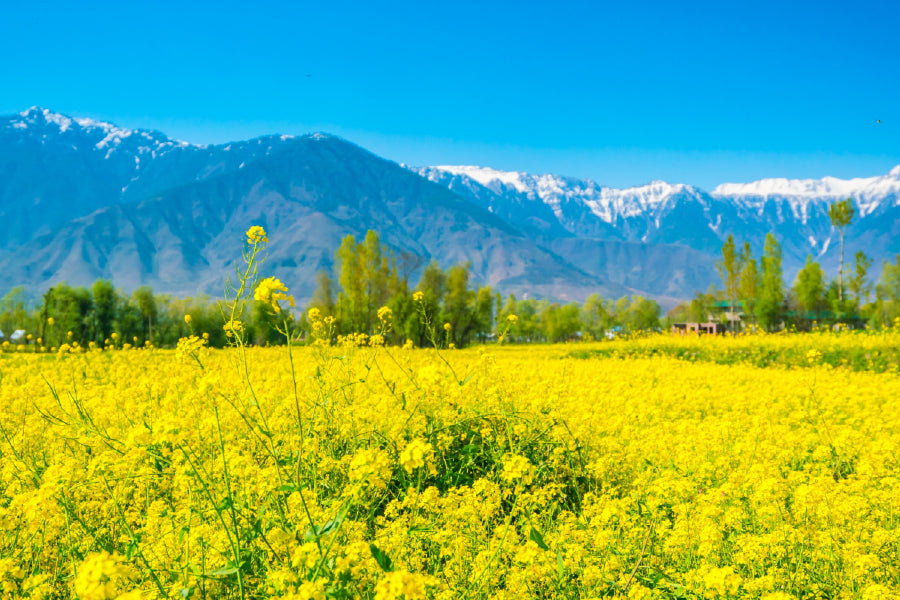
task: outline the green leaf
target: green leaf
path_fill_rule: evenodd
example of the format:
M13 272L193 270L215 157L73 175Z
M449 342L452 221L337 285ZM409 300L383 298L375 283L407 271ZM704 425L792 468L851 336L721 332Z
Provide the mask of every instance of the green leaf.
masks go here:
M344 505L338 512L334 519L330 520L321 527L315 526L310 530L307 531L305 538L308 541L315 541L337 530L345 518L349 510L349 505Z
M562 556L560 551L557 549L557 560L558 574L560 579L562 579L564 570L564 565Z
M238 572L239 568L236 566L229 566L225 565L227 566L207 572L203 575L210 577L222 577L235 574Z
M431 524L426 526L416 526L408 528L408 534L419 533L429 533L435 530Z
M537 544L541 549L545 551L549 550L548 546L545 542L540 532L536 528L532 527L529 534L529 538Z
M324 524L317 534L321 537L328 534L338 529L346 516L347 512L348 512L346 507L338 511L338 513L335 518Z
M391 559L376 546L374 544L370 544L370 550L373 557L381 569L385 572L389 572L393 570Z

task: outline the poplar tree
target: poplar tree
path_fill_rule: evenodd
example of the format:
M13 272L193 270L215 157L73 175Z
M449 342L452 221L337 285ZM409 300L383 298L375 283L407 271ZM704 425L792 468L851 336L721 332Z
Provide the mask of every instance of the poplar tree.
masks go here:
M739 277L739 294L743 301L745 306L745 312L749 315L755 315L755 309L759 293L760 283L760 275L758 269L756 260L752 257L752 250L749 242L745 242L740 255L740 262L742 266Z
M900 317L900 254L896 254L894 263L886 261L883 264L882 272L876 287L877 305L877 312L883 325L890 326L895 318Z
M91 286L92 302L91 310L88 315L88 320L93 340L101 344L108 338L113 331L113 324L117 314L118 297L111 281L107 280L98 280Z
M846 227L850 225L855 215L855 210L853 206L851 198L835 202L829 206L828 211L832 226L839 230L840 242L839 290L839 301L843 303L843 269L844 247L844 238Z
M868 302L868 297L871 290L871 284L868 280L868 271L872 264L872 260L862 251L857 251L855 255L855 273L848 283L850 289L854 294L858 310L863 306L863 301Z
M387 248L381 244L379 235L370 229L362 243L357 243L355 237L351 235L345 237L336 253L336 268L341 291L338 295L337 306L339 328L345 332L371 332L374 328L378 309L387 304L390 296L389 289L392 281L397 279L396 272L392 272Z
M338 327L345 332L359 332L362 325L360 316L363 312L364 296L363 282L358 253L358 245L353 235L347 235L342 239L342 243L336 252L336 263L337 277L341 290L337 299Z
M731 322L732 334L734 331L734 323L735 305L739 291L740 273L742 268L740 255L736 250L733 235L729 234L727 239L722 248L722 260L716 263L716 267L722 280L726 295L730 301L730 310L732 317Z
M321 270L316 275L317 286L310 301L310 307L315 307L319 309L323 316L329 316L334 314L335 305L334 296L334 285L332 280L327 271Z
M784 301L784 287L782 267L782 250L779 243L771 232L766 237L761 261L762 267L759 295L756 307L756 314L759 322L765 329L771 329L778 321L781 315L781 308Z
M824 273L818 263L813 261L810 255L808 255L804 266L798 274L794 287L800 307L816 316L825 303L825 295L826 289Z
M451 325L452 334L456 344L461 346L466 344L474 328L475 291L469 289L469 263L450 266L446 274L446 294L444 300L444 309L443 320Z

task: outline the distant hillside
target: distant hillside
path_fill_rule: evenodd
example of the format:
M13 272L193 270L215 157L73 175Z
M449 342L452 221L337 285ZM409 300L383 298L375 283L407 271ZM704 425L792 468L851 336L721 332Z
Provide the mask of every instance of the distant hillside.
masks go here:
M726 184L708 193L688 185L659 182L625 190L609 189L591 181L471 167L404 168L339 138L319 133L302 137L272 136L215 146L199 146L176 141L159 132L122 129L111 124L68 117L37 107L0 120L0 289L22 284L34 293L62 280L82 286L107 277L126 290L145 284L173 294L221 293L223 277L240 251L243 232L252 224L263 224L272 239L266 270L279 275L302 300L312 293L316 271L332 267L334 252L345 234L362 237L373 228L391 248L438 260L442 266L470 261L476 282L522 296L580 301L593 292L610 298L639 292L670 306L717 281L714 263L729 232L760 249L766 232L773 231L783 242L788 279L810 253L832 274L837 268L836 236L825 213L830 202L850 196L857 202L858 217L847 233L847 257L860 248L879 262L900 251L900 166L884 176L846 181L829 178L813 181L766 180L749 184Z
M614 281L661 294L685 296L718 280L711 266L719 257L721 245L730 232L740 241L748 239L759 253L767 232L774 232L784 247L786 276L791 280L810 254L831 274L838 268L837 233L831 226L827 213L828 204L851 196L858 215L847 231L845 255L862 250L879 262L900 252L900 166L879 177L844 180L827 177L821 180L772 179L746 184L724 184L709 193L688 185L657 182L629 189L605 188L593 182L551 175L534 175L467 166L414 168L418 173L466 197L524 231L581 268ZM646 254L635 254L633 248L614 251L616 241L647 245ZM606 254L621 260L602 258L604 250L590 251L585 239L603 241ZM635 269L643 274L635 279Z
M296 138L273 137L205 149L160 140L161 151L140 145L128 149L120 144L109 152L99 133L113 126L81 123L34 108L3 130L4 139L18 134L27 138L33 164L44 160L37 140L45 138L54 150L70 137L81 150L69 149L92 169L70 167L77 161L60 160L59 172L74 186L67 203L65 186L49 186L35 176L30 210L19 207L28 181L20 176L2 191L4 199L18 193L19 203L4 200L2 211L16 217L15 235L7 235L6 251L0 258L0 273L6 286L23 283L37 290L59 281L85 285L102 276L127 289L146 283L158 290L178 294L219 293L231 261L240 256L243 233L251 224L261 224L269 231L271 241L266 269L278 274L302 299L311 295L316 271L332 267L334 251L348 233L362 238L369 229L377 230L388 246L438 260L442 265L470 261L476 280L518 294L579 300L594 292L617 297L630 291L584 272L539 245L510 224L448 190L339 138L318 134ZM61 223L44 221L37 206L51 202L78 216ZM117 152L131 152L141 168L122 169ZM15 155L16 166L28 162L25 151ZM119 133L117 139L127 140L140 135ZM117 195L112 188L124 182Z

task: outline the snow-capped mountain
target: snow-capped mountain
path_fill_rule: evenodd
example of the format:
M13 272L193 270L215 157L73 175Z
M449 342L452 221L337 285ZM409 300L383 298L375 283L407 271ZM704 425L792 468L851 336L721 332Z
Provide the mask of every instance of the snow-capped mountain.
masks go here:
M36 106L21 113L0 118L0 224L0 248L25 242L37 235L47 233L70 220L108 206L141 200L179 185L215 176L272 152L289 141L288 136L270 136L233 144L206 147L173 140L158 131L125 129L109 123L69 117Z
M222 294L222 280L232 261L241 256L243 233L252 224L264 225L271 239L265 268L278 275L301 301L312 294L319 269L330 269L342 237L350 233L360 239L372 228L390 248L437 260L443 266L469 261L475 281L508 292L577 300L595 292L618 298L629 290L591 276L542 247L503 220L454 193L342 139L330 135L272 136L208 147L179 143L160 133L125 130L108 124L76 119L33 108L25 113L0 119L0 296L5 286L24 285L35 294L60 281L87 286L98 278L108 278L127 290L146 283L159 292Z
M809 213L809 206L817 204L826 203L853 197L860 218L864 218L886 204L896 206L900 203L900 165L885 175L867 178L857 178L846 180L830 177L819 179L792 180L781 178L765 179L749 183L728 183L717 186L711 194L716 197L732 198L743 203L746 207L762 210L770 199L782 199L787 201L795 219L803 220Z
M661 215L673 209L681 200L691 199L705 206L708 202L708 195L688 185L655 181L640 187L621 189L603 187L592 181L554 175L535 175L519 172L504 172L488 168L467 166L439 166L413 169L430 180L441 183L480 202L487 209L526 228L537 227L536 231L552 232L557 224L571 235L647 242L652 230L646 223L656 223Z
M835 249L836 234L826 213L830 203L849 197L854 201L858 216L848 230L846 256L860 249L879 261L900 250L897 234L900 221L900 165L883 176L845 180L829 177L818 180L769 179L745 184L722 184L710 193L689 185L657 182L626 189L606 188L592 181L552 175L535 175L470 166L440 166L414 169L419 174L462 194L541 239L565 258L575 259L561 249L560 240L570 237L686 246L707 255L712 261L728 234L750 242L759 254L765 234L772 231L783 243L786 273L791 278L809 253L830 268L838 261Z
M718 281L714 263L728 234L750 242L758 256L767 232L774 232L783 245L788 284L808 253L817 258L829 274L836 272L837 238L826 212L829 202L851 196L857 206L857 218L847 231L845 256L862 249L879 264L900 250L900 166L882 176L862 179L772 180L719 186L710 193L692 186L658 181L627 189L610 188L589 180L462 166L404 168L341 139L323 133L297 137L275 135L215 146L188 145L155 131L133 130L36 108L0 118L0 287L23 284L36 292L59 280L82 286L104 276L127 289L146 283L164 293L218 292L227 262L239 254L241 234L251 223L265 225L273 240L268 265L279 270L300 299L312 292L316 270L330 268L341 237L374 228L391 247L438 260L443 266L470 261L476 282L493 284L499 291L577 301L596 291L610 298L633 292L652 296L669 306Z

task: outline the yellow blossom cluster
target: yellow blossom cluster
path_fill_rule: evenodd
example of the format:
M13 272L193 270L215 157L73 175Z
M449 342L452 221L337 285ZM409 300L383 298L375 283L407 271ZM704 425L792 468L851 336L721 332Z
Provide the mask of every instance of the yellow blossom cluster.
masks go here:
M286 301L292 308L295 303L294 297L287 294L288 289L279 279L272 277L268 277L259 282L254 292L254 299L269 305L277 312L281 311L280 301Z
M248 245L256 245L266 243L268 242L267 234L262 226L251 226L246 233L246 240Z
M897 334L863 336L839 332L730 339L657 337L570 346L495 346L447 351L386 346L375 336L349 335L339 343L294 347L210 349L198 336L183 338L175 350L110 351L68 344L63 354L6 353L0 357L0 589L4 598L307 598L328 599L573 598L897 598L900 593L900 410L900 374L888 365ZM309 311L309 320L328 328L320 311ZM858 347L871 356L842 363ZM773 356L789 358L788 364L770 365Z

